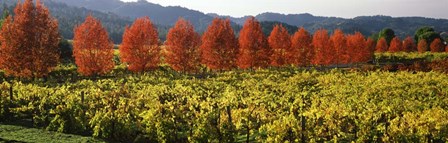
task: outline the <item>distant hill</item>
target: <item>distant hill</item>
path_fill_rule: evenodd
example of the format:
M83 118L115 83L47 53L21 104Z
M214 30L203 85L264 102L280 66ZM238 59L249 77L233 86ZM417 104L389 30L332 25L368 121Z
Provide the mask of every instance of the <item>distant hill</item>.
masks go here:
M126 26L132 24L133 20L131 18L120 16L116 14L112 13L106 13L85 8L69 6L65 3L57 2L53 0L43 0L44 4L50 11L52 16L58 20L60 32L63 38L69 39L73 39L74 36L73 31L76 25L78 25L84 22L86 16L90 14L97 18L101 20L103 25L107 30L112 40L116 43L121 43L123 33ZM0 3L1 4L0 11L3 11L5 8L12 12L18 0L1 0ZM162 25L157 25L159 33L159 37L164 40L169 27Z
M289 14L287 15L275 13L263 13L255 16L258 20L263 21L277 21L285 23L292 25L298 26L302 26L307 23L319 23L330 20L333 21L341 21L345 20L341 18L327 17L314 16L310 14L306 13L302 14Z
M374 34L384 28L391 28L395 31L397 35L403 38L408 35L413 35L418 28L424 26L429 26L441 32L448 32L448 19L437 19L418 17L399 17L395 18L387 16L363 16L349 19L334 17L329 17L315 16L307 13L301 14L283 14L268 12L256 15L255 18L261 21L275 21L298 27L303 27L312 32L318 29L323 28L327 29L331 32L335 29L341 29L347 33L353 33L357 30L367 36ZM191 21L195 27L199 32L203 32L214 17L228 18L236 24L243 25L248 16L238 18L229 16L223 16L211 13L209 14L205 14L201 12L181 7L174 7L170 6L166 7L156 4L150 3L144 0L140 0L136 2L123 2L119 0L53 0L55 1L64 2L71 6L84 7L88 9L96 10L104 12L108 12L133 19L134 18L144 16L149 16L156 24L172 26L179 17L183 17ZM237 29L240 26L234 25Z
M197 31L204 31L214 18L201 12L180 7L176 7L170 6L166 7L156 4L150 3L144 0L140 0L136 2L123 2L119 0L53 0L55 1L62 2L72 6L81 7L108 13L108 12L116 14L120 16L127 17L133 19L145 16L149 16L153 22L160 25L173 26L180 16L190 21L195 27Z
M296 26L290 25L285 23L274 21L262 21L260 22L262 29L263 33L267 36L269 36L273 29L275 25L283 25L281 26L285 27L289 34L291 34L291 35L295 33L298 29L298 27Z
M247 19L251 17L252 16L247 16L236 18L237 17L225 16L219 15L215 13L208 13L207 15L215 18L216 17L220 18L229 19L235 23L241 26L245 24L244 23L246 20Z
M393 29L398 36L402 38L406 36L413 36L416 30L420 27L425 26L429 26L435 29L440 32L448 32L448 19L438 19L419 17L401 17L379 16L362 16L356 17L352 19L348 19L333 17L328 17L314 16L310 14L291 14L287 15L275 13L261 13L263 14L256 15L255 18L260 21L275 21L288 24L293 26L302 27L312 32L322 28L328 29L330 32L336 29L340 29L347 33L353 33L357 30L367 36L371 35L380 31L385 28L389 28ZM238 24L243 25L248 16L240 18L236 18L225 16L219 16L225 18L229 18ZM208 14L211 15L218 16L215 14Z
M164 40L169 27L173 26L179 17L183 17L191 22L199 33L205 31L208 26L215 17L226 18L231 19L236 35L246 20L251 16L239 17L224 16L212 13L206 14L198 11L176 6L170 6L166 7L148 2L144 0L140 0L136 2L123 2L119 0L43 0L46 4L52 13L60 22L61 32L64 37L69 39L73 37L73 26L80 24L89 13L100 19L108 30L115 43L120 43L122 34L125 26L131 24L136 17L149 16L159 29L159 37ZM331 32L335 29L341 29L347 33L353 33L357 30L367 36L373 35L384 28L392 28L399 37L403 38L408 35L412 36L419 27L425 26L429 26L442 33L448 33L448 19L438 19L418 17L401 17L379 16L362 16L351 19L332 17L315 16L307 13L301 14L283 14L268 12L255 15L255 18L262 22L263 30L267 35L275 23L281 23L289 29L297 29L297 27L303 27L311 32L321 28L325 28ZM0 0L0 3L13 3L18 2L15 0Z

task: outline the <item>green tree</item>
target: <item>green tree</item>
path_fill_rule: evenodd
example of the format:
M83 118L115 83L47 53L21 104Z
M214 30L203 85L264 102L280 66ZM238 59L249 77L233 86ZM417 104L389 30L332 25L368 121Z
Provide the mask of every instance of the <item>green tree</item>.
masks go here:
M414 40L417 42L423 39L427 40L426 41L426 42L431 43L435 40L433 39L441 39L441 38L440 34L435 31L432 27L429 27L425 26L420 28L416 31L414 36Z
M441 38L446 42L448 42L448 32L444 32L440 33Z
M60 57L61 61L65 63L72 63L74 61L73 56L73 50L72 43L70 42L66 39L61 39L61 41L59 43Z
M374 33L369 36L369 39L370 37L373 41L378 42L380 40L379 35L379 33Z
M390 43L395 36L395 32L391 29L390 28L386 28L380 31L378 39L385 38L385 39L387 43L387 45L390 45Z

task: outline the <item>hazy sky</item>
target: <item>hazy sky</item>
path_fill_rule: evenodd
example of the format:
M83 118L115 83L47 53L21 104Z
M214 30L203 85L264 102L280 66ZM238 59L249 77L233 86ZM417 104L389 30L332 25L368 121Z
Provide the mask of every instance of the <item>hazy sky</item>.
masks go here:
M147 0L147 1L163 5L164 6L180 6L195 10L201 11L205 13L216 13L222 15L229 15L237 17L248 15L254 15L265 12L274 12L287 14L310 13L319 16L335 16L339 17L350 18L358 16L373 15L404 16L420 16L438 18L444 18L448 19L448 0ZM121 0L124 1L138 1L136 0Z

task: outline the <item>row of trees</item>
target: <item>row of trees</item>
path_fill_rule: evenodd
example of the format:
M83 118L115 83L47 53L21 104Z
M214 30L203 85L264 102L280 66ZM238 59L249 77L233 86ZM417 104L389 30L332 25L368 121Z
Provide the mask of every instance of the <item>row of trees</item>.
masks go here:
M264 35L259 22L253 17L248 19L241 30L239 37L235 36L229 20L216 18L201 37L194 29L190 22L180 18L174 27L169 30L165 46L160 46L158 36L157 29L148 17L138 19L130 26L126 27L122 44L119 48L121 61L127 65L129 70L135 72L141 72L157 68L162 61L170 65L174 70L186 72L196 72L202 64L212 70L222 71L236 68L245 69L264 68L270 66L280 67L285 66L335 65L344 64L350 64L371 61L375 49L380 52L387 51L415 51L412 39L407 38L402 46L401 42L396 36L390 44L384 44L384 39L379 40L376 46L374 40L365 38L361 33L346 35L340 30L335 30L331 36L325 29L320 29L312 35L302 27L291 37L283 25L276 25L268 38ZM19 2L15 9L15 17L9 16L5 19L0 36L1 49L0 56L0 67L5 70L7 74L19 77L42 77L48 74L59 62L58 44L60 40L57 22L39 0L34 5L32 0L25 0L23 4ZM73 55L79 73L88 76L106 74L114 68L113 58L114 54L114 46L100 20L89 15L83 24L77 26L74 30L75 35L73 41ZM439 47L444 44L436 43Z
M373 36L377 41L376 52L417 52L417 51L421 53L429 51L434 52L439 52L448 51L448 46L446 49L444 43L440 34L433 29L435 28L427 27L420 27L415 33L414 37L409 37L411 36L406 37L402 42L399 37L397 37L392 29L388 28L381 30L378 34Z
M376 48L376 52L393 52L391 53L398 52L417 52L417 51L421 53L429 51L434 52L442 52L447 51L448 53L448 44L446 47L440 38L438 38L434 39L429 45L426 39L420 39L420 40L417 45L415 43L413 39L414 38L409 37L405 38L402 42L398 37L394 37L390 42L389 46L386 39L387 38L381 38L377 43Z

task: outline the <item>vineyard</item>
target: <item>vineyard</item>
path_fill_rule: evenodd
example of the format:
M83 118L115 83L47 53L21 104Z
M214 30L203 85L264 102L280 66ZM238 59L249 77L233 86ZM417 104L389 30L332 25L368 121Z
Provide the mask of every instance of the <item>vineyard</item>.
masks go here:
M204 33L198 34L190 22L182 18L168 31L166 41L159 40L157 29L149 17L137 18L131 26L127 26L123 35L123 42L119 45L114 45L101 21L90 15L85 18L85 22L75 27L73 40L61 42L58 21L52 18L47 8L38 0L27 0L17 3L13 16L6 13L1 20L0 43L0 141L11 142L22 136L22 132L28 132L29 136L45 136L35 140L17 140L29 142L40 142L49 138L71 142L167 142L183 143L188 142L354 142L448 142L448 45L432 27L420 27L413 38L409 36L402 41L391 29L385 28L374 38L367 38L359 32L345 33L338 29L331 31L320 29L312 33L301 27L291 36L283 25L276 25L269 36L264 35L260 22L254 17L248 18L237 36L229 19L214 18ZM37 130L47 130L41 134L29 133Z
M65 79L55 77L42 81L6 81L1 84L0 122L23 120L37 127L52 131L84 135L126 142L303 142L348 141L363 142L447 142L448 135L448 75L438 72L389 72L380 70L359 72L351 70L335 69L327 71L307 70L295 68L276 68L245 71L236 70L224 72L206 72L199 74L182 74L167 68L141 74L133 74L116 67L112 75L93 80L77 77L75 68L65 67L58 70L51 75L67 77Z

